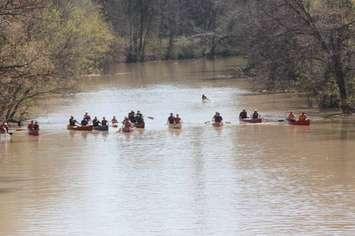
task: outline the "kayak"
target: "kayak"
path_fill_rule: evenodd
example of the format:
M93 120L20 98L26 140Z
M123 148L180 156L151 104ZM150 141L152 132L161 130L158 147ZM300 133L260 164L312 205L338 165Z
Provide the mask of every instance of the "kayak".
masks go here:
M74 126L68 125L67 128L68 130L83 131L91 131L93 130L93 126L92 125L86 126Z
M304 121L298 121L288 120L288 123L291 125L307 126L311 125L310 124L310 120L308 119Z
M262 118L252 119L254 118L247 118L243 119L240 119L240 121L248 123L262 123Z
M109 129L109 127L107 126L97 126L93 127L94 130L99 131L108 131Z
M28 134L32 136L39 136L39 130L28 130Z
M138 123L134 124L134 127L137 128L144 129L145 127L145 123L143 122L139 124Z
M182 124L180 123L176 124L169 124L169 128L172 129L181 129L182 128Z
M213 121L212 126L217 127L222 127L223 126L223 122L214 122Z

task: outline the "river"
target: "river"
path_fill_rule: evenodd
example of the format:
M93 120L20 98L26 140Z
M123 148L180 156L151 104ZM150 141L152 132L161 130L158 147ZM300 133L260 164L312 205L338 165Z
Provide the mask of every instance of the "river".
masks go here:
M303 109L298 100L288 95L256 95L249 92L247 84L243 81L229 78L228 71L239 60L235 58L214 60L198 60L175 62L155 62L140 64L118 65L111 75L84 80L79 93L65 98L50 98L42 101L37 119L41 124L41 135L37 137L28 137L25 132L16 132L9 141L0 141L0 235L19 236L26 235L132 235L303 235L355 235L355 126L350 121L332 122L316 118L310 127L295 127L276 121L285 116L287 111ZM115 115L121 119L132 109L140 111L154 120L146 119L146 130L129 134L116 133L113 129L109 133L95 132L74 132L65 130L68 117L74 114L78 119L87 111L98 116L110 118ZM241 124L237 121L237 113L243 108L258 109L264 117L271 121L259 125ZM179 132L169 130L165 123L170 112L179 113L183 119L183 129ZM229 123L217 130L207 123L216 111L220 112ZM210 98L210 102L202 103L200 97L203 92Z

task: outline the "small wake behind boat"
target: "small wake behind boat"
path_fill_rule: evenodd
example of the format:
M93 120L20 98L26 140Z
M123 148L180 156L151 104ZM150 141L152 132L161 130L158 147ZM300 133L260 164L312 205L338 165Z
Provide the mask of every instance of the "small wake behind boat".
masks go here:
M257 119L251 118L247 118L243 119L240 119L241 122L252 123L262 123L263 122L262 118L255 118Z
M291 125L305 126L309 126L310 124L310 120L308 119L303 121L297 120L299 121L293 120L291 120L287 119L288 123Z
M74 126L68 125L67 128L68 130L83 131L91 131L93 130L93 126L92 125L86 126Z

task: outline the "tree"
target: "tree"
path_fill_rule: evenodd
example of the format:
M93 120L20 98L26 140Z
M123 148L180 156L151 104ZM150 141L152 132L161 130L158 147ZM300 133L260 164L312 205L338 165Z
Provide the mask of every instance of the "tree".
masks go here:
M0 48L0 83L1 87L0 114L0 119L12 120L25 118L28 108L41 97L53 93L64 92L77 76L99 68L103 56L108 50L113 38L108 27L101 18L95 6L89 1L82 0L86 7L62 1L60 6L55 2L51 3L35 1L11 1L7 4L0 6L2 37Z
M239 13L237 17L244 25L238 28L240 34L245 34L248 42L245 46L251 65L258 70L260 75L266 75L270 82L280 81L276 85L285 82L294 86L298 84L301 89L307 88L318 95L322 94L321 90L330 89L333 79L336 85L341 108L344 113L351 113L351 98L353 71L352 67L354 50L354 33L353 24L355 19L353 2L349 0L330 0L325 2L317 1L293 0L273 0L266 2L253 0L246 2L240 1L240 6L244 6L244 11ZM311 86L303 86L307 83Z

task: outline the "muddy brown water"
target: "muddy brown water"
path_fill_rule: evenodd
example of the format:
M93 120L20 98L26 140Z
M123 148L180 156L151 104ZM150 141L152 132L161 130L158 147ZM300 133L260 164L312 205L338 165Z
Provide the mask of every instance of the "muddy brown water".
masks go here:
M213 235L355 235L355 125L351 122L333 122L316 121L309 127L299 127L289 126L283 122L269 122L257 125L239 123L235 115L244 107L249 110L258 109L269 120L277 120L285 116L285 112L297 108L296 100L286 95L251 95L243 81L230 79L227 70L239 60L231 58L215 61L200 60L179 62L158 62L142 64L119 65L111 75L100 78L91 78L82 85L82 92L64 99L49 99L42 102L38 119L42 125L40 137L29 137L23 132L16 132L10 140L0 142L0 235ZM121 119L131 109L142 111L147 116L153 116L154 120L146 119L147 130L130 134L121 134L112 129L108 132L75 132L65 130L68 115L73 115L79 118L85 111L109 118L114 114ZM169 130L165 124L169 112L179 113L184 121L181 132ZM220 129L214 129L207 123L215 111L219 111L230 124ZM199 98L203 92L212 100L203 104Z

